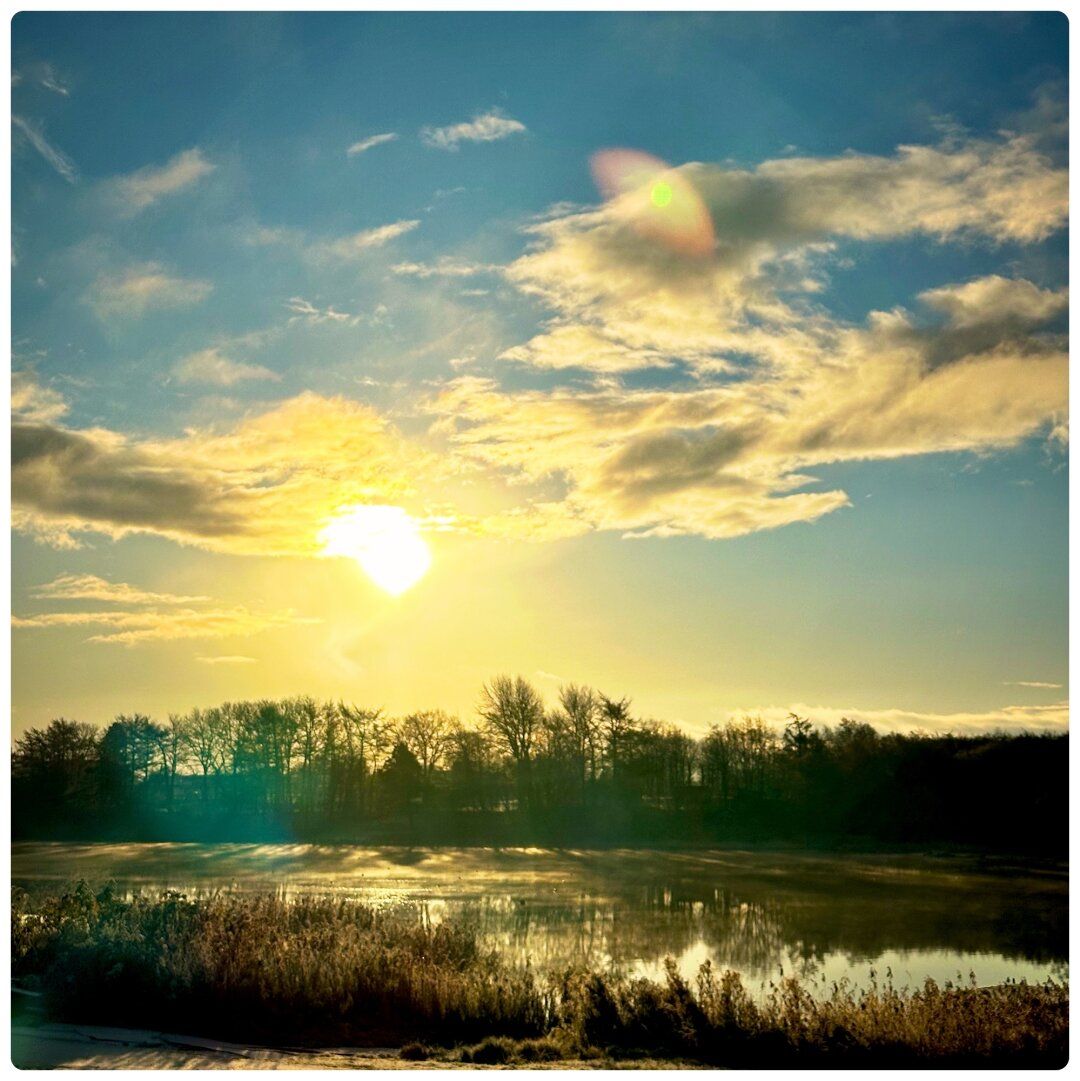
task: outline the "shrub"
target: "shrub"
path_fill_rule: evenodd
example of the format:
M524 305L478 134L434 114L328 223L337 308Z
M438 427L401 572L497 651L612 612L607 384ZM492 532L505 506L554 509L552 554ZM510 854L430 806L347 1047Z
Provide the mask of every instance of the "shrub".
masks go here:
M516 1047L513 1041L504 1038L494 1037L489 1037L473 1047L465 1049L461 1052L461 1061L478 1064L501 1065L510 1062L515 1055Z

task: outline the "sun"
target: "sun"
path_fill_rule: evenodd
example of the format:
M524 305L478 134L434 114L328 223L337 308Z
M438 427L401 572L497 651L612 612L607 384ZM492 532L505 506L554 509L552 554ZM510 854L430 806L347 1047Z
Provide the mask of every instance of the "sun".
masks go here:
M431 554L415 520L402 508L388 505L365 505L348 508L326 526L318 536L325 556L340 556L354 559L374 583L391 595L398 596L418 582L431 566Z

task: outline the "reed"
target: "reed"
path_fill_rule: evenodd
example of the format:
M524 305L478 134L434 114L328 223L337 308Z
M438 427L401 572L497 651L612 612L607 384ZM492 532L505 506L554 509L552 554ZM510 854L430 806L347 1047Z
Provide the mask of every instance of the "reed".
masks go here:
M465 1062L519 1064L597 1057L671 1059L730 1066L839 1065L1059 1066L1067 1060L1068 985L1011 983L991 988L934 984L911 990L875 981L860 990L843 984L814 995L796 979L781 979L763 1000L754 1000L734 972L717 973L706 963L693 981L686 981L669 961L665 980L616 979L593 972L575 971L545 976L503 963L464 922L424 923L411 907L379 908L347 900L224 893L192 899L173 893L124 899L81 882L61 892L33 897L17 890L13 904L13 975L44 992L49 1012L59 1019L158 1029L228 1039L302 1045L403 1046L405 1059L452 1057Z

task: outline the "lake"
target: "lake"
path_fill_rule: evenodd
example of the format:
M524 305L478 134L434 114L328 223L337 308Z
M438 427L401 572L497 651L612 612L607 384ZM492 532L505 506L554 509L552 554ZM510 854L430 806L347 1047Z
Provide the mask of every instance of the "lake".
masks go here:
M360 847L311 845L99 844L19 843L12 848L12 881L28 887L82 877L99 884L112 879L123 891L177 890L191 895L219 889L345 895L377 905L414 904L421 918L435 922L451 916L472 921L481 935L509 959L544 971L573 964L637 975L660 975L668 956L690 977L704 961L741 972L749 988L760 993L779 976L795 974L822 990L845 978L858 986L890 978L897 986L921 984L927 977L989 985L1011 978L1030 981L1067 977L1067 869L971 857L833 855L735 850L694 851Z

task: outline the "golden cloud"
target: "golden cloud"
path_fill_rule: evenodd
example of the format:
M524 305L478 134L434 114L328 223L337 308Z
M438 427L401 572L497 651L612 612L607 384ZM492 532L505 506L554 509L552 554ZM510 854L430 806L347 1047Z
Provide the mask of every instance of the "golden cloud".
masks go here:
M553 309L546 330L500 357L547 371L578 367L594 374L593 387L558 385L549 390L508 391L491 378L460 377L432 399L433 433L446 437L460 455L497 475L538 489L524 505L477 525L485 531L533 536L572 535L586 529L614 529L635 536L687 533L727 537L814 519L850 503L843 490L814 491L813 469L834 463L961 451L983 453L1015 445L1038 433L1067 433L1067 342L1061 322L1068 292L997 274L925 291L918 311L875 312L860 326L835 319L821 306L819 265L842 242L880 242L920 233L943 242L960 237L1031 244L1067 222L1067 176L1028 135L1005 135L988 141L950 137L935 147L901 147L891 156L847 154L833 158L784 158L747 170L691 163L677 172L700 194L716 229L712 256L689 258L631 228L611 207L557 214L531 227L532 249L506 268L506 278ZM681 373L656 389L630 389L619 373L677 364Z
M89 642L131 645L152 641L187 639L214 639L232 637L245 637L268 628L289 626L314 620L298 618L293 612L255 613L242 606L225 609L152 609L132 611L106 610L102 611L50 613L26 617L13 616L12 627L19 629L94 626L101 626L109 629L88 637Z
M12 432L12 495L16 526L62 543L82 531L94 531L116 537L143 532L218 551L263 555L310 555L318 549L316 535L340 506L361 503L400 503L413 495L415 482L432 466L433 458L406 441L372 409L348 400L306 393L244 419L232 430L221 432L193 429L176 439L135 439L102 429L71 430L53 425L15 423Z

